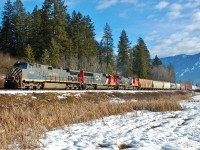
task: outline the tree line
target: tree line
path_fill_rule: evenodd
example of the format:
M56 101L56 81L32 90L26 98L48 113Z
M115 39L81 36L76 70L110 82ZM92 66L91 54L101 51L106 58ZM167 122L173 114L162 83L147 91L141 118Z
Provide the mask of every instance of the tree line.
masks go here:
M156 79L170 81L174 81L175 79L173 67L166 68L162 65L155 65L151 63L149 51L143 39L139 37L136 45L132 46L124 29L122 31L119 38L117 55L114 52L114 44L112 30L108 23L105 24L103 35L100 41L95 41L95 28L90 16L85 16L80 12L73 11L70 15L67 10L67 6L64 4L64 0L44 0L41 10L36 5L31 13L26 11L21 0L16 0L12 3L11 0L7 0L4 6L4 9L2 13L2 22L0 28L0 51L5 54L9 54L18 59L24 59L29 62L36 62L51 65L55 67L61 66L59 67L74 69L83 69L88 71L109 73L110 74L117 74L125 76L133 76L143 78ZM159 75L160 66L163 70L162 73L166 75L160 75L156 76L156 71Z

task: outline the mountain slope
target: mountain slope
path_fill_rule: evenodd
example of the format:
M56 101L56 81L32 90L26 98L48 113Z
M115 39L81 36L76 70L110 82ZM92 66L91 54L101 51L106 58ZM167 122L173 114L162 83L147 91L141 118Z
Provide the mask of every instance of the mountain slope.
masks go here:
M174 67L174 68L176 75L176 80L179 81L187 81L189 80L193 82L194 84L199 83L200 83L200 53L193 55L180 55L169 57L161 58L162 63L166 65L167 66L171 63Z

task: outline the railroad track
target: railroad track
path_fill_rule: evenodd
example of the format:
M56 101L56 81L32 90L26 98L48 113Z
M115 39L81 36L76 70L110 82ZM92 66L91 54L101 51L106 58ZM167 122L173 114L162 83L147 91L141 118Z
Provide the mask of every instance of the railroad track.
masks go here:
M113 92L126 93L139 93L154 92L154 93L159 92L174 92L178 90L10 90L0 89L0 94L21 94L38 93L79 93L92 92L105 93L103 92L109 93Z

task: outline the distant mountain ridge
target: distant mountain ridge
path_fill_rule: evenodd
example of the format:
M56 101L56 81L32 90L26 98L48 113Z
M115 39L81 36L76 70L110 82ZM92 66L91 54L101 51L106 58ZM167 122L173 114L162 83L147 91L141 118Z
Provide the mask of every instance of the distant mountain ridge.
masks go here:
M199 83L200 85L200 53L193 55L187 55L183 54L169 57L161 58L160 59L165 66L167 66L171 63L173 65L176 75L176 81L180 81L185 82L183 81L188 81L188 80L193 82L194 84Z

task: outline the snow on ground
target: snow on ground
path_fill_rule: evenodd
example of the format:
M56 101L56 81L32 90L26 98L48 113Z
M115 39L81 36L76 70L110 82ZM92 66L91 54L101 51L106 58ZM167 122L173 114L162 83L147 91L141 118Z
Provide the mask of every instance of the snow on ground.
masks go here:
M194 98L189 101L184 101L180 103L184 107L184 111L166 112L162 113L158 112L143 111L131 112L124 115L117 115L106 117L102 119L91 122L76 124L70 126L66 126L64 130L58 129L51 131L47 132L47 139L40 139L44 146L39 149L46 150L80 150L84 149L89 150L99 149L100 150L115 149L119 149L118 146L122 144L126 144L130 146L133 150L190 150L200 150L200 95L192 97Z

